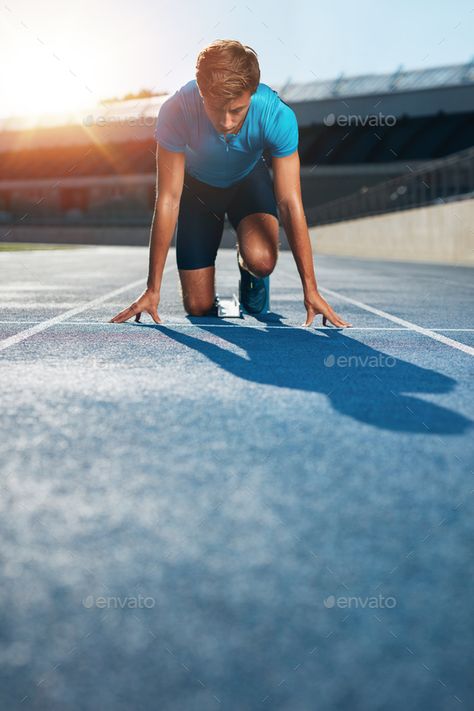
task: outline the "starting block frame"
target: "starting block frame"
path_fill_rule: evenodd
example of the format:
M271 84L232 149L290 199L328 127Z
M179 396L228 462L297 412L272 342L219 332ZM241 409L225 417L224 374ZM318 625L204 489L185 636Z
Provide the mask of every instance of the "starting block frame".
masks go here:
M236 294L234 293L231 299L225 299L221 298L217 293L216 298L217 316L221 318L242 318L242 308L240 304L239 300Z

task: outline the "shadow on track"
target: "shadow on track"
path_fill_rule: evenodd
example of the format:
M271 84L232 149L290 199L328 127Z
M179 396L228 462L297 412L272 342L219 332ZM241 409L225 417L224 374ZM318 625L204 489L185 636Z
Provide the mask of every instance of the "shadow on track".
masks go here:
M358 341L341 330L305 329L262 329L243 328L230 322L217 333L207 326L217 323L214 317L188 317L189 323L198 327L212 339L198 338L163 325L137 324L142 327L152 328L181 344L197 351L237 378L258 384L324 394L329 398L335 410L354 419L380 429L425 434L461 434L471 427L472 421L457 412L415 396L421 394L447 394L454 390L456 381L448 376L393 357ZM222 348L219 344L224 340L247 352L247 358ZM271 314L270 318L259 318L260 323L285 325L278 314Z

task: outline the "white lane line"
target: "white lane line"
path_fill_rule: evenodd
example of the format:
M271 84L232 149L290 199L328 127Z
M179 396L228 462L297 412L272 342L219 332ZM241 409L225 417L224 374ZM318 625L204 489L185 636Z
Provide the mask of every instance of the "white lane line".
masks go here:
M181 321L175 322L170 322L163 320L161 326L186 327L194 327L219 328L239 326L244 326L244 323L236 319L236 323L222 323L218 324L212 323L185 322ZM116 327L117 325L107 321L87 320L69 320L56 324L66 326L71 325L92 326L99 325L103 326ZM389 327L385 326L359 327L353 326L350 331L395 331L414 332L413 329L406 327ZM306 330L304 327L295 325L273 325L269 323L259 321L257 325L260 324L267 329L287 329ZM40 323L44 323L44 321L27 320L0 320L0 325L9 325L28 324L32 325ZM432 327L432 330L444 332L470 333L474 332L474 328L452 328ZM321 326L314 326L319 330L338 330L333 326ZM154 325L159 327L159 324L155 324L150 321L143 321L141 325ZM250 327L254 328L256 324L248 323L246 327ZM129 325L135 325L128 321Z
M253 323L243 323L236 318L234 323L196 323L170 322L162 320L162 324L156 324L151 321L144 321L139 325L129 321L128 325L139 326L170 327L177 328L181 327L186 328L198 328L202 329L215 328L233 328L237 327L258 330L303 330L308 331L308 329L299 325L274 325L263 322ZM65 325L96 326L96 325L113 327L117 328L117 324L111 323L104 321L71 321L69 320L65 323L58 323L57 325ZM361 328L353 327L350 331L404 331L410 334L410 330L406 328L375 327ZM332 331L337 330L342 330L334 327L322 326L316 326L315 329ZM4 323L12 325L19 323L38 323L29 321L26 322L0 321L0 325Z
M410 330L415 331L425 336L461 351L469 355L474 356L474 348L453 339L447 337L430 329L424 328L404 319L398 317L354 299L345 296L336 291L322 287L322 291L334 297L356 306L373 314L391 321L405 327Z
M162 326L183 326L187 327L192 326L221 327L239 325L244 325L245 321L238 319L232 319L233 323L223 322L225 323L207 323L176 321L178 322L166 321L162 318ZM92 325L100 325L113 327L117 325L107 321L89 320L68 320L67 323L62 323L57 325L81 325L85 326ZM380 327L354 327L350 329L353 331L357 330L366 331L409 331L404 327L388 327L382 326ZM33 320L0 320L0 324L10 325L27 324L31 325L44 322ZM256 324L264 325L268 328L303 328L302 326L292 325L274 325L261 321ZM334 326L321 326L317 329L330 330L334 330ZM158 325L149 320L141 323L145 325ZM447 330L466 331L474 331L474 329L449 329ZM255 325L247 322L247 325Z
M0 351L4 350L21 342L34 335L66 320L78 314L88 310L135 287L142 286L146 283L146 276L142 278L110 292L104 295L75 308L69 310L57 316L38 323L34 326L12 336L6 338L0 341ZM164 274L174 267L169 267L162 272Z

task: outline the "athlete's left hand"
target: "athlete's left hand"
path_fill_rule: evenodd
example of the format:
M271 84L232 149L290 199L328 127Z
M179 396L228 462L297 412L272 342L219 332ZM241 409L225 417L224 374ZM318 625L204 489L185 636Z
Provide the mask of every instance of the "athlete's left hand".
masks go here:
M327 320L328 320L335 326L339 328L350 327L353 325L343 320L329 305L320 294L317 290L305 295L304 299L304 303L307 313L306 322L302 326L306 327L311 325L315 316L322 313L323 319L322 317L323 326L326 326Z

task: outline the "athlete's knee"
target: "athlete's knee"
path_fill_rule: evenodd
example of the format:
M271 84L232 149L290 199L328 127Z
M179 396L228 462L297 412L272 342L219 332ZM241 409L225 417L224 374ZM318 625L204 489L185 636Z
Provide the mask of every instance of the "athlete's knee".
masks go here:
M270 275L275 268L277 260L277 249L264 249L260 248L258 251L254 251L246 255L242 255L244 260L245 265L256 277L264 277Z
M199 300L192 297L188 297L183 299L184 308L187 314L191 316L204 316L211 312L213 308L214 304L214 300L211 301L207 300Z

